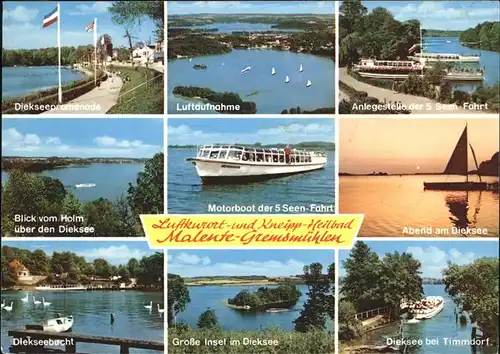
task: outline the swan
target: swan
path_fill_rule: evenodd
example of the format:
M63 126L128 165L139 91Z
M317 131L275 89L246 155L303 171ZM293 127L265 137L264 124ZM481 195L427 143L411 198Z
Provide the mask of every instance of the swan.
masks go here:
M8 311L12 311L13 307L13 302L11 302L10 306L6 306L2 307L4 308L4 310Z
M46 302L44 299L44 297L42 297L42 303L44 307L50 306L51 304L51 302Z
M5 299L4 299L1 304L1 308L4 308L5 306Z
M144 308L151 310L152 308L152 302L151 300L149 305L144 305Z
M165 309L161 309L159 304L157 304L158 312L160 313L164 313Z
M28 301L29 294L26 294L26 297L21 299L22 302L27 303Z
M41 304L41 302L37 300L36 301L34 295L33 298L33 302L36 306L37 305Z

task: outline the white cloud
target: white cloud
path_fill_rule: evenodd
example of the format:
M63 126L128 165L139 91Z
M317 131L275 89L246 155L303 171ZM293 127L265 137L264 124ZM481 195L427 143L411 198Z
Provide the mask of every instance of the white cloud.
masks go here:
M244 132L243 128L241 133L210 133L194 129L187 125L183 124L177 126L173 125L168 127L168 145L199 145L216 143L241 144L251 144L258 142L265 144L270 144L287 143L294 144L309 141L317 141L334 142L333 122L330 124L320 124L316 123L304 124L292 124L259 129L253 132Z
M411 254L422 263L423 277L429 277L442 278L442 270L446 268L448 260L449 261L460 265L472 263L477 257L473 252L463 253L454 248L446 252L434 246L430 246L426 248L411 246L407 248L406 252Z
M73 11L67 12L71 15L79 15L94 14L108 11L108 9L111 5L111 2L103 1L97 1L92 4L93 5L81 4L75 5L76 11Z
M79 255L85 257L86 259L91 261L98 258L102 258L106 260L113 265L126 264L131 258L135 258L139 260L143 257L148 255L148 253L144 251L137 249L130 248L128 245L122 245L120 246L113 246L97 248L82 251Z
M121 140L108 136L102 136L94 138L93 145L87 146L79 146L63 144L61 138L53 136L45 137L41 137L36 134L28 133L23 133L14 128L2 129L2 155L29 156L58 156L65 157L69 156L73 157L77 156L86 157L150 157L162 150L162 146L146 144L139 140Z
M254 275L277 276L286 276L302 274L305 263L292 259L290 259L285 262L272 260L266 261L257 261L225 262L212 263L209 257L200 257L194 254L190 254L183 252L176 254L169 252L168 269L169 273L178 274L185 277L208 276L237 276Z
M19 22L28 22L32 20L38 15L39 11L36 9L27 9L26 7L22 6L18 6L11 10L5 9L3 9L3 20L11 19L11 20Z

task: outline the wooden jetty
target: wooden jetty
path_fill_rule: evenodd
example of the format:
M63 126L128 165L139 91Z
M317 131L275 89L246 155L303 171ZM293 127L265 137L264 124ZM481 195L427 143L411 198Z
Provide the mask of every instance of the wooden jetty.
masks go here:
M54 333L38 330L22 329L8 330L8 335L13 338L13 343L20 343L23 345L12 345L9 352L16 353L77 353L77 343L87 343L116 346L120 347L120 354L130 354L130 348L151 350L164 352L164 343L160 342L128 339L123 338L96 336L83 335L72 333ZM48 341L50 340L65 343L64 350L59 349L46 348L42 341ZM43 344L37 346L33 345L33 341ZM102 353L107 352L103 348Z

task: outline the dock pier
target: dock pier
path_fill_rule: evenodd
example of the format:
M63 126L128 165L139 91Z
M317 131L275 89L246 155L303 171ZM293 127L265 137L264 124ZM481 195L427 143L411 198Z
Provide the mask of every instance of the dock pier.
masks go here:
M68 333L55 333L38 330L26 329L8 330L8 335L13 338L13 343L19 343L22 345L13 345L9 348L11 353L77 353L77 343L87 343L116 346L120 347L120 354L130 354L130 348L151 350L164 352L164 343L153 341L137 340L121 338L83 335L70 332ZM47 348L45 343L57 341L63 345L64 349L57 349ZM102 353L107 352L104 348Z

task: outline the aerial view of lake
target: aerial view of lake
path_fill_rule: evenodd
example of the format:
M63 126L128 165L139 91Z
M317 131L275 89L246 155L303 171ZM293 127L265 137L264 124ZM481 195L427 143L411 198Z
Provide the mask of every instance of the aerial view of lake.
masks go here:
M335 65L334 61L328 58L307 54L284 51L264 50L243 50L239 49L226 54L197 57L190 59L189 58L169 60L168 65L168 114L184 114L188 113L205 114L218 114L214 111L190 111L178 110L177 104L197 103L201 101L190 99L186 99L173 95L173 89L177 86L188 86L205 87L218 92L237 92L243 100L255 102L257 106L257 113L279 114L284 110L299 106L304 110L311 110L334 106L334 91ZM192 67L197 64L207 65L207 70L196 70ZM249 66L253 68L246 73L241 75L241 70ZM275 75L270 75L273 67L277 70ZM305 87L308 80L313 84L309 87ZM290 82L285 84L286 76L289 76ZM301 64L304 72L298 72Z
M1 326L1 336L2 346L5 351L10 347L12 338L8 336L8 331L15 329L24 329L27 324L39 324L56 317L57 312L64 316L73 315L74 321L72 332L80 335L102 336L164 342L164 316L157 311L157 304L164 308L163 292L109 291L103 292L99 291L61 292L29 292L29 303L22 303L21 298L25 297L25 292L2 292L2 299L8 304L14 302L12 311L2 311ZM77 352L96 353L119 353L119 346L107 346L82 343L77 343ZM52 305L45 307L40 305L36 306L32 303L32 295L35 295L36 301L42 301L42 296ZM132 353L154 353L150 350L132 349ZM153 302L153 308L151 312L143 307L151 301ZM110 324L110 313L114 313L115 317L114 323Z
M256 207L262 204L273 206L277 204L286 204L290 206L304 206L309 209L310 204L321 204L330 206L335 204L335 178L334 151L327 152L327 164L324 169L262 182L239 185L203 185L192 163L184 161L186 158L196 156L196 149L179 149L169 148L168 153L168 212L180 214L201 214L208 213L208 204L231 206L233 205L246 206L255 205ZM273 211L268 213L274 214L277 212Z
M2 67L2 99L17 97L36 91L49 88L58 85L58 70L57 66L41 66L37 67ZM74 70L66 68L61 68L61 83L64 84L84 78L86 76L84 73Z
M487 236L499 236L499 194L492 191L457 191L424 191L423 182L439 182L446 179L447 182L464 181L464 176L418 175L396 176L341 176L339 182L339 205L340 213L365 213L365 219L360 232L360 236L376 236L380 237L395 236L413 236L401 234L404 227L423 228L450 228L454 227L467 228L486 228L488 232ZM490 182L498 181L498 177L481 177L484 182ZM477 176L469 175L469 181L477 180ZM457 236L450 233L448 236Z
M284 312L271 313L267 312L252 312L240 311L229 308L224 302L233 297L242 290L253 291L257 291L260 286L193 286L189 287L189 292L191 300L185 311L178 314L176 320L186 322L194 328L201 313L208 308L214 310L221 326L225 330L253 330L264 329L270 326L279 326L281 329L290 331L294 329L294 325L293 320L299 317L304 304L308 298L306 285L301 284L296 286L302 294L295 306L288 311ZM333 329L333 321L329 321L328 326L329 331ZM272 285L267 287L272 288L277 287Z
M272 28L273 24L249 23L214 23L212 24L200 25L187 27L187 29L211 29L209 30L217 29L219 33L229 33L241 31L248 32L263 32L267 31L280 32L301 32L304 30L291 28L291 29ZM171 28L180 28L178 27L168 27Z
M83 166L79 166L43 171L41 175L59 179L80 201L86 202L100 198L108 199L114 201L121 196L127 194L129 183L135 183L139 172L143 172L144 164L140 163L136 164L122 163L124 164L94 164ZM76 188L75 184L84 184L86 183L92 183L96 185L95 187L85 188ZM8 172L2 172L2 184L8 179Z
M423 42L424 48L426 52L441 53L475 54L480 54L480 67L484 69L484 77L483 84L486 86L492 86L500 82L500 68L498 64L500 60L500 53L478 49L474 49L461 45L458 37L424 37ZM479 83L453 83L453 86L470 92L474 91L479 85Z
M478 354L492 354L497 352L495 348L489 347L478 347L476 351L472 351L470 346L449 346L444 345L443 338L470 340L471 332L471 325L469 322L465 327L456 322L454 311L456 307L452 300L445 292L444 285L424 285L425 296L442 296L444 299L444 306L442 311L437 315L431 319L412 324L404 324L404 336L417 339L418 338L425 340L425 338L434 339L438 338L440 341L440 345L424 345L418 348L412 348L408 353L417 354L431 354L442 353L465 354L475 353ZM399 328L399 323L366 334L360 344L379 345L385 345L388 337L396 338Z

